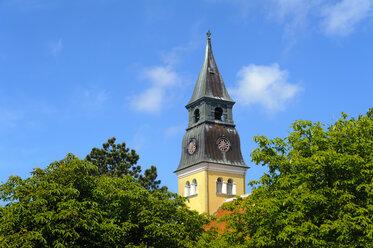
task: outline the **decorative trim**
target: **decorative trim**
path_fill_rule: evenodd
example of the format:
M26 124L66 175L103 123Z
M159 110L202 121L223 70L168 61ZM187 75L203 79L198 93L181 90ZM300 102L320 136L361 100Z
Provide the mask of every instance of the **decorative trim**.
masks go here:
M176 173L178 179L192 175L202 171L212 171L228 173L234 174L241 175L245 176L248 168L243 167L239 167L227 165L210 163L203 162L203 163L198 164L182 170L177 172Z
M199 172L208 170L207 169L207 165L203 163L196 165L185 169L181 171L176 172L177 178L181 178L198 173Z

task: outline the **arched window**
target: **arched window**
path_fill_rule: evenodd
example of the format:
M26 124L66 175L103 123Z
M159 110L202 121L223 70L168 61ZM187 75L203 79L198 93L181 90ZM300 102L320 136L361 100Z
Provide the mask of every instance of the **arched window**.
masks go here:
M218 107L216 108L215 109L215 120L222 120L223 111L222 108Z
M184 197L186 197L190 196L190 183L188 180L185 185L184 192Z
M227 185L227 194L229 195L233 195L233 180L231 179L229 179Z
M218 178L216 182L216 192L217 194L221 194L222 192L223 179L222 178Z
M194 122L197 123L199 121L200 117L200 113L199 109L196 109L194 112Z
M198 189L197 180L195 179L193 179L191 186L191 195L197 195L198 193Z

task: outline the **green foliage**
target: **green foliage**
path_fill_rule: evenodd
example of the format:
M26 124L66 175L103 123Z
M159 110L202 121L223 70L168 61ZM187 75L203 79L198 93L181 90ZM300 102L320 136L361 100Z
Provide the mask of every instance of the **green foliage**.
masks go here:
M95 173L95 175L106 175L112 177L120 177L124 175L128 175L134 177L136 181L140 183L146 190L153 191L158 189L161 182L160 180L156 180L157 176L157 170L155 166L151 166L151 168L146 170L145 171L144 175L141 175L141 166L136 165L139 159L139 155L132 149L127 148L124 142L120 144L115 144L116 139L117 138L113 137L103 144L103 148L93 148L89 155L86 156L86 160L92 163L98 167L98 169ZM168 189L164 186L161 190L165 191Z
M224 206L235 213L224 217L231 231L224 234L219 238L229 244L238 244L248 247L373 247L373 126L372 109L364 116L360 116L357 120L353 118L348 119L346 113L334 124L325 129L321 123L313 123L309 121L296 121L292 126L292 130L287 138L283 139L278 138L270 139L259 135L254 138L259 147L252 154L252 161L263 166L268 166L269 172L263 175L259 181L251 181L251 185L257 185L248 198L238 199Z
M31 177L24 180L16 176L10 177L8 181L0 186L0 200L8 203L4 206L0 206L0 247L191 247L203 231L202 226L206 222L206 218L194 211L190 211L185 204L185 199L170 192L156 191L152 193L142 187L130 176L117 177L101 176L95 176L98 172L98 167L85 160L81 160L70 154L64 159L51 164L45 169L34 169Z

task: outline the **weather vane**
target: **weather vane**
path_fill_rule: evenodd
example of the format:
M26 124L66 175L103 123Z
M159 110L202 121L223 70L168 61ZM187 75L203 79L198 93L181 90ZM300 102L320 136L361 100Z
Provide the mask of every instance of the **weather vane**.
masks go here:
M208 38L209 39L210 39L211 33L209 29L206 34Z

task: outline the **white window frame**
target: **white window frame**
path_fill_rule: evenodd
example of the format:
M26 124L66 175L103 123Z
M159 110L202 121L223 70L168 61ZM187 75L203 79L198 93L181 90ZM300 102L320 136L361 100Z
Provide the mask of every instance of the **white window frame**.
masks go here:
M191 195L198 195L198 184L196 179L193 179L191 186Z
M184 197L186 197L190 196L190 192L191 186L190 188L190 183L188 180L185 184L184 191Z

